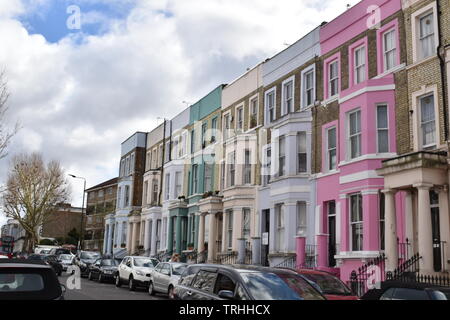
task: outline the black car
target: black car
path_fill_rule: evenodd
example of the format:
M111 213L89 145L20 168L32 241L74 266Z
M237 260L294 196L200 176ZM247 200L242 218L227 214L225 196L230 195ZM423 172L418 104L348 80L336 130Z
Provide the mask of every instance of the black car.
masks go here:
M9 300L64 300L65 287L60 284L57 277L50 266L41 260L35 260L13 259L9 260L3 259L0 262L0 301Z
M28 257L28 260L38 261L42 261L47 264L50 265L55 272L58 276L61 276L63 271L63 267L61 263L60 263L55 255L49 255L33 254Z
M446 287L440 287L422 283L412 282L390 281L386 281L381 284L381 288L369 290L365 295L361 297L361 300L450 300L450 288Z
M107 259L99 259L89 266L89 270L88 277L89 280L93 280L95 279L102 283L106 281L113 281L117 272L119 263L116 259L112 259L106 258Z
M89 273L89 266L92 264L101 257L100 253L96 252L85 251L81 251L76 257L74 261L74 264L80 268L80 273L81 277L87 277Z
M192 265L186 269L175 289L174 295L176 299L185 300L327 300L324 296L306 280L301 276L295 272L287 270L244 265L227 266L221 265Z

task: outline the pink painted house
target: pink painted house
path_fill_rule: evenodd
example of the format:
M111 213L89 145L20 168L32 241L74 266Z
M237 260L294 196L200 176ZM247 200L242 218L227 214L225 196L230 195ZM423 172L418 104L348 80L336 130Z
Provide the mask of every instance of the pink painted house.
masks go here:
M351 272L371 259L379 256L384 249L384 179L375 171L382 167L382 161L396 156L396 118L395 109L396 99L394 73L405 66L405 55L402 42L403 13L400 0L366 0L359 3L334 20L322 26L320 34L321 51L323 63L322 79L324 91L323 99L315 120L317 130L321 132L321 152L316 153L320 159L321 167L315 176L317 184L316 215L316 236L318 269L337 272L344 281L349 281ZM403 217L401 213L397 224L400 243L405 242ZM396 197L403 197L403 193L398 193ZM397 212L404 212L399 206Z

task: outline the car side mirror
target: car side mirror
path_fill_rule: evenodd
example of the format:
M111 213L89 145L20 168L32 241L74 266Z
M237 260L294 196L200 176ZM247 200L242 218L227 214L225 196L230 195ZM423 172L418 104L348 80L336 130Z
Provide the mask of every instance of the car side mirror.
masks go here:
M228 300L234 300L234 292L227 290L220 290L218 294L219 298L225 299Z

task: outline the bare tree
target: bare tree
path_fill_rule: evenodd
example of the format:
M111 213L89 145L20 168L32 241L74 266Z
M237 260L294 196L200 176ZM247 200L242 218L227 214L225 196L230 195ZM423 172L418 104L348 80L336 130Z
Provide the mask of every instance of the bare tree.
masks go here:
M6 123L7 102L9 98L9 92L7 86L7 82L5 76L5 72L0 70L0 160L7 156L7 148L10 143L12 138L17 132L19 128L18 122L13 130L8 130Z
M3 195L3 210L7 217L17 220L25 231L26 235L25 247L28 252L31 252L39 239L39 230L42 225L49 221L59 205L69 200L70 192L70 188L64 172L58 161L51 161L45 164L41 155L37 153L32 154L23 154L16 156L12 159L11 167L8 177L5 191Z

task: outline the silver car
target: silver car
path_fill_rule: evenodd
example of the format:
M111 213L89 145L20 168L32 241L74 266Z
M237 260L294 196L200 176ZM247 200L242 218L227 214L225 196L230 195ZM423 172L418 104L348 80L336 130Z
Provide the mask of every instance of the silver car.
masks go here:
M70 254L62 254L58 256L58 261L61 263L63 271L67 271L69 267L73 265L75 256Z
M172 262L161 262L154 269L151 274L148 292L150 295L154 295L156 293L164 293L168 294L170 299L174 299L174 289L180 278L182 274L188 265L184 263Z

